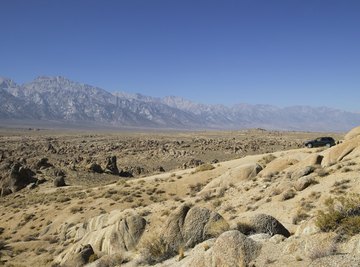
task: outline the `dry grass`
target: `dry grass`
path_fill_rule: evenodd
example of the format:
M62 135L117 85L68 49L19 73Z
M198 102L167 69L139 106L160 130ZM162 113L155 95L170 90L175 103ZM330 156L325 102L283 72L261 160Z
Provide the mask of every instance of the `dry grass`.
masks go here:
M147 264L153 265L154 264L159 263L171 257L172 256L174 256L174 252L170 250L168 246L164 240L161 236L154 233L141 240L140 244L139 245L139 249L142 257L142 261Z
M322 231L327 232L334 231L351 236L355 235L360 233L360 194L353 194L345 197L332 198L328 198L325 203L326 207L326 211L320 211L317 217L316 224Z

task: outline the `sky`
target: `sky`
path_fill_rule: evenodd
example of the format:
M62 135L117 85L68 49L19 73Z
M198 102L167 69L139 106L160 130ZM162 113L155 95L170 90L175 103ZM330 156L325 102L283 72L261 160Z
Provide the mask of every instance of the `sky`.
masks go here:
M72 80L101 87L109 91L125 91L159 97L170 95L180 96L200 103L232 105L236 103L265 104L280 106L303 105L332 107L360 113L360 1L354 0L159 0L0 0L0 76L8 77L19 83L29 82L38 76L64 76Z

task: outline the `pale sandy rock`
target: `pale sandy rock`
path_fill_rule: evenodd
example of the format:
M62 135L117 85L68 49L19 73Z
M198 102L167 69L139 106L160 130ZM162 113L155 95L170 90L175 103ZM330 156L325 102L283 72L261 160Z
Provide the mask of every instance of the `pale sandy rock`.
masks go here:
M358 136L360 136L360 126L359 126L357 127L356 127L351 130L345 135L344 140L346 141Z
M202 193L203 193L215 188L228 187L231 183L235 184L242 181L250 179L256 176L262 169L262 168L259 164L255 163L249 163L251 164L247 164L241 165L232 169L228 171L222 175L214 179L203 188Z
M318 228L315 223L316 219L315 218L311 218L313 219L310 219L301 223L297 228L296 232L295 232L294 236L299 236L312 235L320 232L319 226Z
M229 231L224 233L218 237L212 249L212 262L211 266L247 266L252 260L256 258L260 251L261 245L247 237L238 231L234 230L235 231Z
M127 216L119 212L112 212L111 214L103 215L94 218L85 223L70 227L68 226L63 228L63 238L66 239L73 238L76 242L57 257L57 261L63 263L73 256L75 252L79 250L83 244L91 244L95 251L107 254L111 254L123 251L126 251L134 249L139 241L145 229L146 225L145 219L137 215L131 215Z
M286 157L287 158L283 158L281 157L275 159L266 165L266 166L263 170L259 172L259 175L264 176L271 175L277 173L278 173L291 166L299 162L298 161L298 160Z
M346 242L340 245L341 252L344 253L348 253L360 255L360 234L358 234L352 237Z
M320 165L323 159L323 156L319 154L312 154L310 155L309 155L302 160L300 161L296 164L286 169L286 172L293 173L297 171L305 168L309 166Z
M352 152L360 146L360 136L358 136L344 142L344 143L337 145L327 150L324 154L324 158L322 164L323 167L327 167L335 164L342 161L345 157L349 156Z
M315 167L311 166L305 166L307 167L303 167L298 169L291 174L291 179L293 180L297 180L302 177L306 176L312 173L315 169Z
M310 185L314 183L314 177L312 175L309 175L301 177L294 183L294 187L297 191L301 191L305 189L310 186Z

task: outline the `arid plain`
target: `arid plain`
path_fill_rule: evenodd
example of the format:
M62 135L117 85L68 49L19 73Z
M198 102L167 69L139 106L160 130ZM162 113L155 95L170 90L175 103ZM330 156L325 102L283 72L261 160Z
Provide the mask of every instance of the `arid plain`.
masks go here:
M359 266L360 252L360 211L359 206L360 130L356 128L348 134L269 131L261 129L237 131L177 132L173 131L155 132L58 131L42 129L0 129L0 141L0 265L17 266L231 266ZM319 136L331 136L340 143L330 148L304 148L303 142Z

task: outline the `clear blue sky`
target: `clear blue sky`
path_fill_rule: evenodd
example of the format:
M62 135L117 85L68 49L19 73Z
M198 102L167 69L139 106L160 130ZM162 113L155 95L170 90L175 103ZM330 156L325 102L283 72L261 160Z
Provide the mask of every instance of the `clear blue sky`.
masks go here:
M121 90L155 96L178 95L201 103L219 103L229 105L236 103L267 104L282 106L297 105L329 106L360 112L360 1L356 0L236 0L113 0L0 0L0 76L10 77L19 83L27 82L40 75L63 75L73 80L98 86L110 91Z

